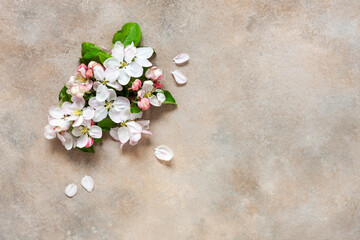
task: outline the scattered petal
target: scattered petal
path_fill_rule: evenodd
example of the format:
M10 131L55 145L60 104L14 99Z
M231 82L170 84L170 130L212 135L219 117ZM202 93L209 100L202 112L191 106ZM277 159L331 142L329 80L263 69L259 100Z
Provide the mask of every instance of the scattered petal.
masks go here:
M187 82L187 78L186 77L182 72L178 70L174 70L173 72L172 70L173 77L174 75L175 81L179 84L185 84Z
M73 183L71 184L70 184L66 187L65 192L66 195L70 198L74 196L77 192L77 186Z
M168 146L164 145L160 145L154 149L155 151L155 155L158 159L166 161L170 161L173 158L174 154L173 152Z
M92 178L92 177L86 175L86 176L83 177L81 181L82 186L89 192L91 192L93 190L94 186L94 182Z
M186 53L182 53L178 55L172 60L177 64L181 64L189 60L189 55Z

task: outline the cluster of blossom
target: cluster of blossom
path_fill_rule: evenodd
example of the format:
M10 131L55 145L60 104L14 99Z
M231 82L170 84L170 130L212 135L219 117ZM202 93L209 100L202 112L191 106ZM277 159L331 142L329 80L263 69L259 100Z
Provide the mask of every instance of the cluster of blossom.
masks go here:
M49 108L49 122L45 129L45 135L49 140L58 137L67 150L77 147L82 150L92 148L93 144L101 139L104 131L110 131L110 135L123 146L127 141L131 145L137 144L143 134L152 134L149 130L150 120L141 120L144 111L153 106L159 107L167 100L160 81L163 77L163 71L152 64L148 59L152 56L154 51L151 47L136 47L133 42L125 47L122 42L116 41L107 59L103 62L90 61L87 65L83 63L78 67L76 72L66 84L65 89L58 105Z

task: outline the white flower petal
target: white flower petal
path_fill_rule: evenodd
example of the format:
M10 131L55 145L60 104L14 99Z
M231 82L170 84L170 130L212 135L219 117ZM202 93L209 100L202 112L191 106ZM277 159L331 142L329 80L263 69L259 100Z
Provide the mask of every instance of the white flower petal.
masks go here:
M80 127L74 127L72 131L72 134L76 137L82 136L81 135L82 131L81 131Z
M116 123L118 123L122 121L122 116L121 111L117 111L114 109L110 109L109 111L109 115L110 119Z
M178 55L172 60L177 64L180 64L185 62L189 60L189 55L186 53L182 53Z
M84 117L82 115L78 117L73 124L73 127L77 127L81 125L84 121Z
M83 98L79 98L75 96L72 96L71 101L73 102L73 106L78 109L83 109L83 108L85 105L85 99Z
M117 81L113 82L111 82L107 83L107 86L109 86L119 91L121 91L123 88L119 82Z
M114 101L115 100L117 96L115 91L112 89L108 89L109 93L109 98L108 96L107 101Z
M130 106L130 102L129 99L121 96L119 98L118 96L114 102L113 101L114 109L117 111L121 111Z
M60 126L66 121L62 119L58 119L54 118L49 120L49 124L52 126Z
M71 150L73 148L74 144L74 138L69 132L65 132L61 134L63 140L61 140L61 141L63 145L67 150Z
M126 127L120 127L118 130L118 138L120 142L124 144L125 143L130 139L130 132L128 128Z
M62 105L62 109L65 114L70 115L72 113L73 109L73 105L69 102L64 102Z
M117 41L114 45L112 50L111 52L113 57L114 57L120 62L124 61L123 60L124 54L124 45L119 41Z
M187 78L186 77L182 72L178 70L174 70L173 72L172 70L172 75L174 76L175 80L178 84L185 84L187 82Z
M154 88L153 83L151 80L146 80L148 81L144 81L142 88L142 90L144 90L146 92L152 92Z
M90 127L89 131L89 135L93 138L101 138L102 136L102 129L98 126L94 125Z
M157 107L161 106L161 103L155 95L152 95L150 98L149 96L150 104Z
M156 96L159 101L160 103L161 101L161 103L165 101L166 99L165 95L162 93L157 93L157 95Z
M96 100L100 102L102 102L106 100L109 96L109 91L107 87L101 84L100 84L97 89L96 94Z
M57 106L52 106L51 108L50 106L49 112L50 116L56 119L59 119L63 117L64 115L63 111L62 110L62 109Z
M86 191L91 192L93 190L94 186L94 182L92 178L92 177L86 175L86 176L83 177L81 181L81 185L83 186Z
M111 58L106 59L103 64L104 67L107 68L119 68L120 66L120 62L117 58L113 57L109 57Z
M105 102L103 101L100 102L96 100L96 97L93 97L89 99L89 105L92 107L96 109L100 107L104 107L105 106Z
M77 147L81 148L85 147L88 141L88 135L86 134L84 134L80 136L77 141Z
M117 128L111 128L110 133L110 134L115 140L119 141L118 133L119 127L115 127Z
M130 80L130 76L126 73L124 69L120 69L119 74L118 82L122 85L127 85Z
M135 62L131 62L129 65L124 68L126 73L130 76L133 77L138 77L142 76L143 72L143 68L137 63Z
M140 66L145 67L151 67L152 65L152 64L149 60L145 59L135 58L135 62L139 64Z
M74 196L77 192L77 186L73 183L71 184L70 184L66 187L65 192L66 196L70 197L70 198Z
M174 154L173 152L168 146L164 145L160 145L154 149L155 151L155 155L158 159L166 161L170 161L173 158Z
M133 41L130 45L126 46L126 47L124 51L124 60L128 63L130 63L137 53L137 48L134 46Z
M56 137L56 133L53 126L47 125L45 128L44 134L47 139L54 139Z
M94 112L95 112L93 108L91 107L87 107L85 108L84 108L83 112L83 116L85 120L91 120L94 116Z
M127 122L126 125L128 128L130 132L130 133L135 134L137 134L141 132L142 128L142 126L138 123L134 121L129 121L131 122Z
M92 120L95 122L99 122L104 119L106 118L108 112L106 108L103 106L99 107L95 110L94 116Z
M103 68L104 67L97 65L99 66L95 66L93 69L95 79L101 81L103 80L105 76L105 72Z
M139 47L141 48L137 48L137 52L138 52L136 56L136 58L143 59L147 59L151 57L154 51L151 47Z

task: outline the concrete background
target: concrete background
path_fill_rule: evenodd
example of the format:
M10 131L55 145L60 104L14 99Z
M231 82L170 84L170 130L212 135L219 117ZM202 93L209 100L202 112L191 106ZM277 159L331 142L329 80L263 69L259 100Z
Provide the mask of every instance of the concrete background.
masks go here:
M359 181L360 177L359 91L360 87L360 2L356 0L307 0L145 1L141 0L111 1L0 0L0 82L0 239L227 239L231 240L254 239L337 239L345 240L360 239ZM164 87L173 93L179 104L179 108L167 107L151 111L151 130L156 134L145 138L134 148L127 146L120 151L119 144L106 135L104 143L96 148L96 155L82 153L78 150L66 151L58 140L48 141L43 135L43 127L47 124L47 109L57 102L57 94L76 68L82 42L87 41L110 48L112 35L128 21L139 22L143 32L142 45L152 46L158 53L153 61L165 71ZM162 164L154 158L153 147L164 143L174 149L175 157L170 164ZM180 52L188 52L191 57L189 64L179 69L171 60ZM169 72L177 68L188 76L188 84L178 87ZM92 193L87 193L79 184L85 174L93 177L96 186ZM78 194L71 200L62 192L71 181L79 186Z

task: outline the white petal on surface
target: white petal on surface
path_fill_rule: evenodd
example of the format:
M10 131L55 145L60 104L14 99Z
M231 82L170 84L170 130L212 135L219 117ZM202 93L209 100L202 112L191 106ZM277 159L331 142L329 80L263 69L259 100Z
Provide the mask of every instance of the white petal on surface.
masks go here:
M117 58L113 57L109 57L111 58L106 59L103 64L105 68L119 68L120 66L120 62Z
M52 116L54 118L59 119L63 117L64 115L64 114L62 110L62 109L57 106L52 106L51 108L50 106L49 112L50 116Z
M125 71L129 76L134 77L140 77L143 73L143 69L139 64L135 62L131 62L127 67L126 65Z
M103 101L100 102L96 100L96 97L93 97L89 99L89 105L92 107L96 109L100 107L104 107L105 106L105 102Z
M74 196L77 192L77 186L73 183L71 184L70 184L65 188L65 192L66 196L70 197L70 198Z
M108 97L109 95L109 91L107 87L102 84L100 84L97 89L96 94L96 100L100 102L101 102L105 101Z
M118 133L119 127L115 127L117 128L111 128L110 133L110 134L115 140L119 141Z
M118 138L120 142L124 144L125 143L130 139L130 132L128 128L126 127L120 127L118 131Z
M189 60L190 57L189 56L187 53L182 53L178 55L172 60L177 64L180 64L185 62Z
M111 82L107 83L107 85L119 91L121 91L123 88L119 82L117 81L113 82Z
M92 178L92 177L86 175L86 176L83 177L81 181L81 185L83 186L86 191L91 192L93 190L94 186L94 182Z
M129 83L128 82L130 81L130 76L126 73L124 69L121 69L119 72L119 76L118 81L121 85L125 85Z
M178 84L185 84L187 82L187 78L186 77L182 72L178 70L174 70L173 72L172 70L172 75L174 76L175 80Z
M151 47L139 47L141 48L137 48L137 52L138 52L136 56L136 58L143 59L147 59L151 57L154 51Z
M164 145L160 145L154 149L155 151L155 155L158 159L166 161L170 161L173 158L174 154L173 152L168 146Z
M135 58L135 62L139 64L140 66L144 67L148 67L152 66L152 64L149 60L145 59Z
M94 116L94 112L95 112L93 108L91 107L86 107L83 111L83 116L85 120L91 120Z
M92 120L95 122L99 122L104 119L106 118L108 112L106 108L102 106L102 107L97 108L95 111L95 112L94 116Z
M98 126L94 125L90 127L89 131L89 135L93 138L101 138L102 136L102 129Z
M88 135L86 134L84 134L80 136L77 141L77 147L81 148L85 147L88 141Z

